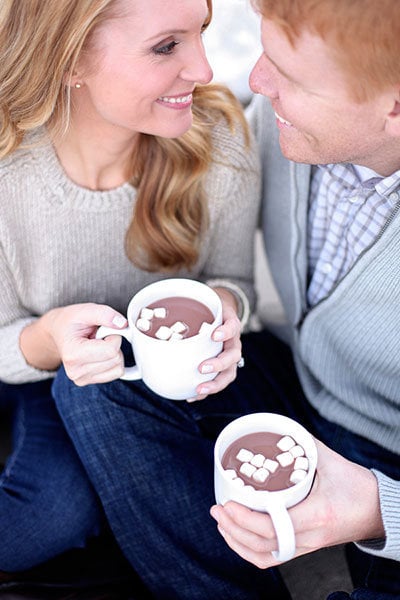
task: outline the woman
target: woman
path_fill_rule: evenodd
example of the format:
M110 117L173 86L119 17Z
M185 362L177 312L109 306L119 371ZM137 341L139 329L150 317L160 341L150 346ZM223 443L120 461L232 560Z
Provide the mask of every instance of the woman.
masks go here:
M124 327L127 302L144 285L171 274L203 280L215 287L223 302L224 323L213 334L225 343L222 354L206 363L206 370L219 373L213 381L198 388L198 399L221 390L234 378L240 354L240 320L254 303L252 276L253 236L257 220L259 184L258 163L238 104L225 88L207 85L213 75L204 53L202 34L211 19L211 0L60 0L23 2L11 0L0 8L0 123L0 195L0 277L3 285L0 303L0 379L4 401L14 400L14 448L0 480L0 570L13 572L33 566L69 548L82 546L103 528L103 508L65 432L51 398L51 382L60 364L77 386L115 381L122 373L123 363L119 335L102 340L93 339L98 326ZM232 556L214 535L220 556ZM147 391L139 386L134 388L144 404ZM92 448L89 443L80 456L84 462ZM211 575L206 589L213 589ZM79 389L96 391L100 386ZM134 522L128 530L134 536Z

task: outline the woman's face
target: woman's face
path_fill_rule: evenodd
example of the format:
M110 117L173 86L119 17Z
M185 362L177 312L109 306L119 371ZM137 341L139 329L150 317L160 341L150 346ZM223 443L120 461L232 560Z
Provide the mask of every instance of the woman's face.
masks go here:
M89 120L92 127L97 127L111 133L114 128L122 129L132 133L140 132L165 137L178 137L190 128L192 121L192 93L197 83L206 84L212 79L212 72L205 55L202 38L203 27L208 14L207 0L117 0L116 7L119 15L108 20L95 31L87 51L83 53L77 67L75 81L81 83L80 89L73 89L72 118Z

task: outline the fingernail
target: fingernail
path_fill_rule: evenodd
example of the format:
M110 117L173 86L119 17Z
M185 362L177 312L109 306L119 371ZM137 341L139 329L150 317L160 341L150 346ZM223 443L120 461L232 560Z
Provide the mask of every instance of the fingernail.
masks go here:
M197 397L192 397L194 398L190 398L186 399L186 402L191 403L195 402L196 400L197 402Z
M117 315L113 318L112 322L115 326L119 327L123 327L125 326L127 322L126 318L121 315Z
M217 510L215 506L214 506L210 509L210 513L213 518L217 521L218 521L217 515L217 513L218 515Z
M207 395L209 393L210 389L209 387L205 386L201 386L199 389L199 395L203 395L203 394Z
M219 331L216 331L213 335L214 342L215 341L222 341L224 337L224 336L223 332Z
M202 366L201 371L204 375L205 374L213 372L213 366L209 364L207 364Z

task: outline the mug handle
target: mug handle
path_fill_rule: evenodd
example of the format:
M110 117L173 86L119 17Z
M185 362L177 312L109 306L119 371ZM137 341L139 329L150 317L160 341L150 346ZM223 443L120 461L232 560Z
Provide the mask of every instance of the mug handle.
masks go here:
M272 551L272 554L277 561L285 562L293 558L296 550L296 544L293 523L286 507L276 502L269 505L267 510L273 522L278 542L278 551Z
M96 333L96 339L102 339L110 335L119 335L125 338L129 342L131 343L130 330L129 326L123 329L118 329L118 330L108 327L104 326L100 326ZM120 379L125 380L131 381L141 379L141 373L138 364L130 367L125 367L124 372Z

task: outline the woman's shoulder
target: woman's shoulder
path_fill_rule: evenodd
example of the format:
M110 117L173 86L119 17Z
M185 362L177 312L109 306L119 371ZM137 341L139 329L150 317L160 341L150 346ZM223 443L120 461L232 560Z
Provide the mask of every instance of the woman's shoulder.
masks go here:
M222 114L213 128L212 134L213 146L213 158L216 163L221 162L235 168L239 168L259 170L257 144L254 136L244 119L236 119L229 123Z
M43 133L36 129L34 132L27 134L18 148L6 156L0 159L0 178L4 181L11 177L15 180L15 175L21 174L26 172L36 160L35 156L38 148L42 144L44 143Z

